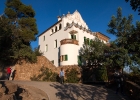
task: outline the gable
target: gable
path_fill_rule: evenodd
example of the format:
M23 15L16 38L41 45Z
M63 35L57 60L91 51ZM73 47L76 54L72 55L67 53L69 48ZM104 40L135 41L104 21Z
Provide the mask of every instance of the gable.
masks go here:
M70 21L75 22L73 23L78 23L78 25L82 25L82 27L86 27L84 28L88 29L88 27L85 22L82 18L79 12L77 10L72 14L68 13L66 16L66 18Z

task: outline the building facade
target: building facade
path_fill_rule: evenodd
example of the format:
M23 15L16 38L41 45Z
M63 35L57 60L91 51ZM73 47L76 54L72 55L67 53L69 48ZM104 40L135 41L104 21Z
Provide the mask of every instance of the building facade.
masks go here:
M85 40L94 40L95 38L96 37L103 41L104 43L108 43L109 39L109 37L108 37L103 34L99 32L94 32L90 31L90 30L85 22L82 18L79 12L77 10L72 14L71 15L68 11L68 14L62 16L58 16L58 21L53 25L46 30L41 34L39 36L39 49L42 53L43 51L44 56L48 58L55 66L72 65L78 65L78 61L79 53L80 48L83 46Z

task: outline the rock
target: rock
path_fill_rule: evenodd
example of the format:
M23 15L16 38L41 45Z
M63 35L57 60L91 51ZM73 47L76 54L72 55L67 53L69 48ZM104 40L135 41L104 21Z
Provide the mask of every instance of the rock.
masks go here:
M5 85L7 89L8 94L15 93L17 91L18 87L19 86L15 84L10 82L5 82Z
M3 95L0 99L1 100L15 100L14 95L15 94L9 94L7 95Z
M0 87L1 89L2 85L0 82Z
M5 94L6 90L6 89L7 88L3 87L1 88L0 89L0 93Z

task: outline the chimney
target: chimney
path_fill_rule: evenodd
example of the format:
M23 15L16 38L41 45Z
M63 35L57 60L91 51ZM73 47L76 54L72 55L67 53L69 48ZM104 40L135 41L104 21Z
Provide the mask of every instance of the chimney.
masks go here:
M61 19L61 17L59 16L57 16L59 22Z

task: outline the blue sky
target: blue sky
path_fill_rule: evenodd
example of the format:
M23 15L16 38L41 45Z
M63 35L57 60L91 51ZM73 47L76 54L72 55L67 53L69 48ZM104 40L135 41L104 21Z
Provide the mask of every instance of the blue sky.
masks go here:
M110 20L112 15L116 15L117 8L119 7L123 8L122 9L123 16L128 16L129 14L133 14L134 19L133 21L135 24L136 20L139 20L140 22L140 15L138 15L138 12L134 12L130 6L130 4L125 2L125 0L21 0L22 2L23 3L27 5L31 5L35 11L36 12L36 16L35 16L37 24L38 31L38 35L40 34L52 25L57 22L57 17L58 15L67 14L68 12L72 13L76 10L78 10L82 17L84 21L85 21L89 28L91 30L94 32L100 32L110 37L110 40L114 40L115 38L116 37L112 35L107 33L106 31L108 27L109 26L107 26ZM0 13L1 15L4 11L5 5L5 1L7 0L0 0ZM32 48L34 48L38 46L38 38L37 41L31 43Z

